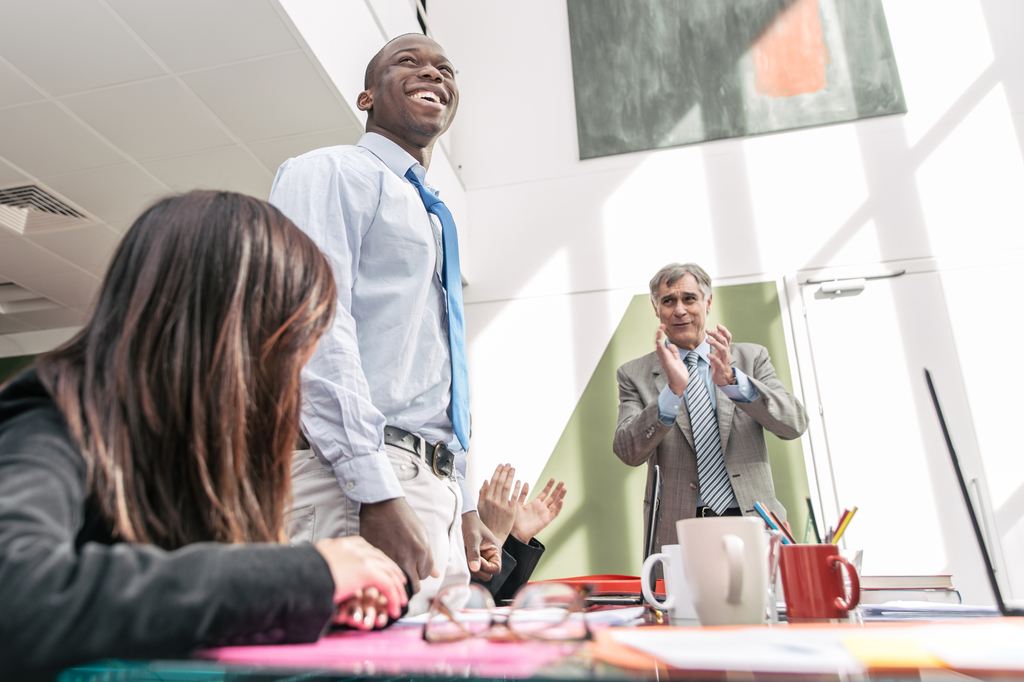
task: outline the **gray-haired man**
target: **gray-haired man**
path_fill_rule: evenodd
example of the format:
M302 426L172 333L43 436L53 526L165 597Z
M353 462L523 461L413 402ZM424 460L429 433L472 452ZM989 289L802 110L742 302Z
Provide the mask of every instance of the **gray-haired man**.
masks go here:
M753 343L733 343L730 332L722 325L707 329L707 317L712 308L711 278L698 264L672 264L663 267L650 282L652 303L660 322L653 352L624 364L618 371L619 413L613 448L617 456L628 465L659 464L663 479L661 506L655 546L675 543L675 520L703 516L754 514L755 500L785 519L785 510L776 497L764 437L764 428L784 439L798 439L808 424L802 404L779 382L765 347ZM652 497L653 466L649 466L645 513Z

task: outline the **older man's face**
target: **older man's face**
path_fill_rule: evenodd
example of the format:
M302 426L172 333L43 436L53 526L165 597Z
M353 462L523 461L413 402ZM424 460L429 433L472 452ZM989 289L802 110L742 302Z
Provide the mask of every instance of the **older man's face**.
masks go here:
M669 340L679 348L689 350L696 348L705 339L705 329L707 318L711 308L711 296L705 297L697 281L691 274L687 273L681 278L671 284L661 283L658 293L656 311L661 322L665 325Z

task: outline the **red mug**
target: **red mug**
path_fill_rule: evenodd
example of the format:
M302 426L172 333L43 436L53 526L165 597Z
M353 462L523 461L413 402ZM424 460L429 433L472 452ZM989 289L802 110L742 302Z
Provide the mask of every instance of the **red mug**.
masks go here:
M831 544L790 544L781 546L780 567L788 620L815 619L845 619L860 602L859 578L854 566L839 554L839 548ZM843 573L844 568L847 574L851 594L847 594Z

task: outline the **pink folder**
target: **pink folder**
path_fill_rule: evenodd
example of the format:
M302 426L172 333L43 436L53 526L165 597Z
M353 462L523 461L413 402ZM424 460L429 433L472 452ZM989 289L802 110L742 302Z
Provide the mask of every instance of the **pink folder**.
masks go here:
M573 652L580 643L512 642L494 642L480 638L465 640L458 642L429 644L421 639L421 626L397 625L383 631L373 632L344 632L332 633L311 644L226 647L200 652L199 656L227 665L268 668L309 668L352 671L361 674L400 674L408 672L425 672L438 675L464 676L469 675L520 678L532 676L543 667Z

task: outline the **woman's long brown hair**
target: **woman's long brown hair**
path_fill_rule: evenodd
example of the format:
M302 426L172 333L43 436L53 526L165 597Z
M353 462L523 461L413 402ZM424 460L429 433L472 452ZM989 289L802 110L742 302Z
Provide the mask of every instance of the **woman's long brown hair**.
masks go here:
M38 361L39 376L53 396L86 460L89 491L120 539L174 548L196 541L251 542L283 539L283 515L290 495L289 461L299 428L301 368L334 315L335 284L326 260L310 239L273 206L249 196L226 192L197 191L160 200L136 220L114 254L91 319L74 339Z

